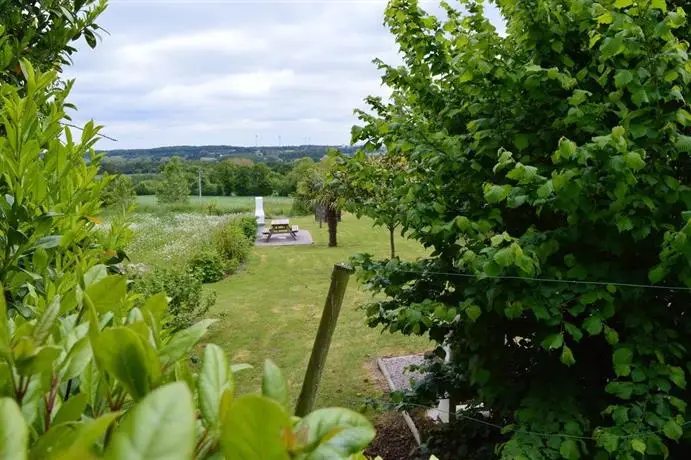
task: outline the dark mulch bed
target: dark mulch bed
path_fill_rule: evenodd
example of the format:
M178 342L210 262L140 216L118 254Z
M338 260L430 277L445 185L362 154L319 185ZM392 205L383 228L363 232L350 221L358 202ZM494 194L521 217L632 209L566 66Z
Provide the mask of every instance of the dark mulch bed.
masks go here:
M366 455L373 457L379 456L386 460L400 460L414 459L418 449L417 444L403 418L401 414L392 411L383 413L376 418L375 423L377 434L374 440L365 452Z

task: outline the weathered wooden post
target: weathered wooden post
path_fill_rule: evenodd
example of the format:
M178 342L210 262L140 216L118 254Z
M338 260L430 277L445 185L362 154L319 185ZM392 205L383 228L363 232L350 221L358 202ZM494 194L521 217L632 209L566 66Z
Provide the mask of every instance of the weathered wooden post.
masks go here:
M353 270L350 266L343 264L336 264L333 269L330 286L308 365L300 394L296 406L295 415L303 417L312 411L316 398L321 377L334 331L336 326L349 278Z

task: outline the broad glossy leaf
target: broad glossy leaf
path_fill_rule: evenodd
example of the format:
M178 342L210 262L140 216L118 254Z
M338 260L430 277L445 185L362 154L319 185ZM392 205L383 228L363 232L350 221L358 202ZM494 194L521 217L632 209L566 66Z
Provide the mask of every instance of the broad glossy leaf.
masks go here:
M156 320L159 323L163 318L168 306L168 301L165 293L159 293L149 297L144 303L141 308L141 312L150 312Z
M108 328L101 332L92 344L92 348L97 362L106 372L118 380L135 400L143 398L151 389L151 381L155 375L153 370L161 365L153 360L151 354L147 352L146 347L151 348L149 344L143 341L140 336L127 327L118 327L116 328Z
M0 460L23 460L27 458L27 448L29 437L28 428L17 403L12 398L0 398Z
M96 312L101 313L112 310L119 306L126 296L126 277L117 275L110 275L94 283L86 289L86 293L93 304Z
M208 427L214 427L218 425L220 405L222 395L225 390L234 388L234 382L232 373L229 368L225 353L220 347L214 344L208 344L204 350L201 368L197 380L197 385L199 400L199 408L201 412L203 420Z
M89 458L90 449L94 443L100 439L115 419L121 415L121 412L110 412L101 416L94 420L81 423L76 437L67 450L57 457L60 460L84 459Z
M276 364L267 359L264 364L264 371L262 381L262 394L274 400L280 404L285 408L288 408L289 402L288 385L282 373Z
M129 411L113 434L105 455L106 460L152 460L156 459L177 460L189 460L194 450L196 430L192 394L183 382L175 382L156 389L138 403Z
M51 332L60 312L60 298L56 295L52 300L39 319L34 327L33 334L34 341L39 345L43 344Z
M580 452L576 443L573 439L567 439L563 441L562 440L559 451L562 457L568 460L578 460L580 457Z
M682 428L673 420L668 420L663 427L663 431L666 436L671 439L675 440L679 440L682 436L683 432Z
M76 377L81 374L92 358L91 344L88 337L82 337L71 348L62 364L61 374L63 380L71 379Z
M29 460L42 460L50 458L54 458L59 454L69 449L76 439L81 424L74 422L66 422L68 423L57 424L53 425L47 432L43 434L35 444L31 448L29 456Z
M297 423L294 432L299 433L305 450L311 453L306 458L313 460L323 460L346 457L356 453L365 448L375 436L375 431L372 425L366 417L351 410L339 408L328 408L317 410L309 414Z
M290 418L282 407L273 400L257 395L244 395L236 400L231 406L222 422L220 442L226 458L236 460L254 460L259 459L288 460L289 456L286 450L285 434L290 431L291 423Z
M8 325L7 310L6 302L5 297L5 291L1 282L0 285L0 357L5 356L5 357L9 356L10 352L9 346L10 342L10 337Z
M85 393L80 393L71 397L65 402L64 401L54 418L52 423L56 425L65 422L79 421L88 403L87 396Z
M183 357L192 350L192 349L201 339L205 335L209 327L217 320L209 319L204 319L184 330L177 332L170 340L160 351L161 362L163 366L170 365Z

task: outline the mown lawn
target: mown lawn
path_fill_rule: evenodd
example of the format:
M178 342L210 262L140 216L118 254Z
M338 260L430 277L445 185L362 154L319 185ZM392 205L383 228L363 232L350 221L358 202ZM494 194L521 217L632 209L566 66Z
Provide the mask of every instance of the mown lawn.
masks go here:
M187 208L191 210L200 210L212 203L216 205L220 210L227 213L244 212L254 212L255 208L255 197L207 196L197 197L190 196L188 204L180 206L176 204L175 208ZM270 196L264 198L264 205L265 213L270 216L274 216L287 215L291 210L293 199L290 197L278 197ZM153 212L159 207L156 196L150 195L137 196L136 202L138 211Z
M259 388L262 363L265 358L272 358L285 372L294 401L298 395L330 282L331 269L335 263L344 261L357 252L368 252L378 256L388 256L388 233L385 229L371 227L371 220L359 220L351 215L344 215L339 227L339 248L327 248L327 227L321 228L309 217L290 219L292 223L310 231L315 242L313 246L257 247L245 269L230 278L209 286L218 293L217 303L208 316L219 319L208 338L225 348L234 363L251 363L255 368L238 375L238 381L241 391L254 391ZM419 352L429 347L425 339L385 333L366 327L364 314L358 307L370 300L370 295L359 287L355 277L351 277L325 369L317 403L320 407L337 405L354 408L366 396L376 395L380 390L373 380L377 357ZM402 258L415 258L425 253L416 242L397 237L397 251Z

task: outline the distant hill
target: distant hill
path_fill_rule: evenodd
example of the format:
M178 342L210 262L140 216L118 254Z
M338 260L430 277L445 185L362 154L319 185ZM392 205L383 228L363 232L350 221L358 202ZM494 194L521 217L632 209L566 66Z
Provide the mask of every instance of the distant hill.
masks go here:
M329 148L334 147L348 154L356 151L357 147L345 146L311 145L287 146L266 146L250 147L242 146L211 145L207 146L170 146L145 149L121 149L104 151L106 158L112 160L121 159L126 161L139 159L156 160L177 156L190 160L206 160L210 161L236 157L251 159L256 162L289 162L299 158L308 157L318 160L324 156Z

